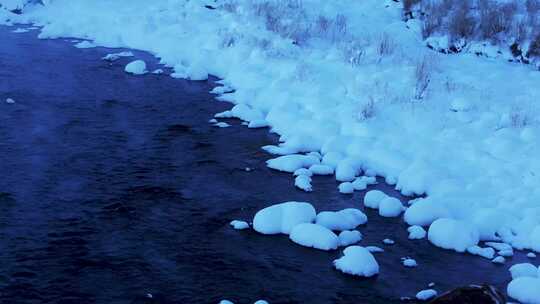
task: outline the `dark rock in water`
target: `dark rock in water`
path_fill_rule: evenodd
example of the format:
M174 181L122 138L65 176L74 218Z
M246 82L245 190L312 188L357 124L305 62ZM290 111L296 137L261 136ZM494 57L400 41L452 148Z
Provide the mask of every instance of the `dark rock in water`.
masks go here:
M431 304L503 304L507 302L503 294L494 287L490 285L482 284L484 285L471 285L454 289L443 294L429 302Z

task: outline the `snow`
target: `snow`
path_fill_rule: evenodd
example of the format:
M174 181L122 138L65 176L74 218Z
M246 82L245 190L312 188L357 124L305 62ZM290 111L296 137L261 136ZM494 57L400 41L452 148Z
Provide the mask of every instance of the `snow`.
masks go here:
M536 254L532 252L529 252L527 255L528 258L536 258Z
M467 252L471 254L480 256L490 260L494 258L495 254L495 250L492 248L482 248L476 245L469 247L466 250Z
M425 289L427 290L422 290L416 294L416 298L419 300L426 301L433 298L437 296L437 291L432 289Z
M294 171L293 175L296 176L304 175L309 177L313 176L313 174L311 170L305 168L301 168Z
M417 261L411 258L407 257L406 258L402 258L402 263L405 267L409 267L411 268L416 267L418 266Z
M309 171L316 175L331 175L334 173L334 169L330 166L322 164L316 164L309 167Z
M532 277L534 278L538 277L538 271L539 271L537 267L529 263L518 263L520 264L515 264L511 266L509 270L513 279L515 279L521 277Z
M225 299L223 300L222 300L218 303L221 304L235 304L233 302Z
M152 74L160 75L164 73L164 70L162 69L154 69L156 70L152 71Z
M339 246L348 246L357 243L362 240L362 235L360 231L354 230L350 231L347 230L340 232L338 236L339 240Z
M354 188L352 183L350 182L344 182L340 184L339 184L338 188L340 193L346 194L350 194L354 192Z
M351 246L346 248L343 252L344 256L334 261L334 266L339 270L345 273L358 276L366 277L370 277L375 275L379 273L379 266L373 255L366 248L359 246Z
M529 304L540 304L540 278L535 278L526 276L522 276L512 280L507 286L507 290L508 296L519 301L520 303Z
M479 234L475 227L466 222L447 218L443 218L435 221L430 225L428 232L428 238L430 242L439 247L446 249L451 249L460 252L464 252L469 247L477 245L479 241Z
M132 57L135 55L130 51L122 51L124 52L112 53L105 55L107 56L102 57L103 60L110 61L115 61L123 57Z
M295 186L298 188L307 192L311 192L312 191L312 187L311 182L312 180L310 176L306 175L298 175L295 179Z
M234 220L230 222L230 224L234 229L239 230L249 229L249 224L247 222L239 220Z
M354 190L359 191L365 190L366 189L368 185L377 184L376 179L375 177L371 177L364 176L356 178L352 183L354 188Z
M224 122L218 122L214 124L213 125L213 126L221 128L226 128L232 126L228 123Z
M258 232L264 234L288 234L291 232L292 228L299 224L306 223L310 223L314 221L316 217L316 212L314 208L311 204L304 202L298 202L292 201L273 205L265 208L257 212L254 217L253 224L253 228Z
M364 198L364 205L369 208L378 209L380 203L383 199L387 198L387 196L384 192L377 190L372 190L367 192Z
M318 164L319 160L313 156L294 154L292 155L287 155L268 160L267 163L268 167L276 170L293 173L298 169L303 168L310 167L311 165Z
M253 303L256 304L268 304L270 303L265 300L259 300Z
M395 244L395 241L391 239L386 238L385 240L384 238L382 242L387 245L391 245Z
M531 249L537 252L540 252L540 225L536 226L530 235L530 239Z
M15 102L15 100L11 98L7 98L6 101L6 103L10 104L14 104Z
M97 46L93 43L85 40L86 41L82 41L75 44L75 47L78 48L84 49L87 48L93 48Z
M427 195L414 201L403 216L408 225L428 226L439 219L450 218L468 223L477 233L480 240L500 240L518 249L529 249L540 252L540 228L534 211L540 206L540 160L537 155L540 144L540 107L536 101L540 95L540 74L529 65L514 64L499 60L488 60L466 54L445 55L427 49L418 27L402 21L402 2L371 0L349 2L314 0L298 9L286 10L278 21L280 32L266 26L264 17L257 13L254 1L238 0L231 9L206 10L202 1L159 0L147 1L81 1L58 0L27 10L20 17L0 8L0 23L31 22L41 27L39 38L76 37L91 40L93 45L144 50L160 58L160 62L174 71L172 76L201 80L215 74L230 90L221 92L217 98L235 104L230 114L241 116L253 126L267 125L271 131L279 136L279 144L265 149L279 157L293 156L287 160L269 161L268 167L289 172L322 164L334 169L336 181L353 183L360 174L383 177L405 195ZM307 41L299 41L290 25L314 25L319 14L333 19L338 13L347 19L346 31L336 39L313 32L302 36ZM416 68L423 58L431 58L433 62L428 90L421 100L415 99ZM377 52L382 33L388 34L396 48L383 56ZM427 41L436 48L448 46L448 37L435 37ZM365 204L376 209L382 199ZM305 154L318 151L323 160ZM359 43L352 50L348 41ZM360 50L361 58L351 57ZM279 22L290 22L288 27Z
M498 264L503 264L507 261L506 260L503 256L498 256L491 260L493 262L491 263Z
M408 237L410 240L421 239L425 238L426 234L427 234L425 230L420 226L416 225L412 226L411 226L406 230L409 232L409 236Z
M146 70L146 63L142 60L136 60L129 63L125 66L125 72L132 74L139 75L145 74L149 71Z
M339 244L339 240L337 235L327 228L323 226L315 224L309 223L303 223L295 226L291 231L289 237L292 241L300 245L307 247L311 247L316 249L325 250L332 250L337 248Z
M384 252L384 249L381 248L376 246L368 246L364 247L370 252L373 253L377 253Z
M11 32L16 33L25 33L30 31L27 29L22 28L18 28L14 30Z
M336 212L332 211L324 211L317 214L316 219L316 223L334 231L352 230L358 226L367 223L367 216L363 212L358 209L351 208L347 208Z
M379 205L379 215L385 217L395 217L399 216L404 209L402 204L398 199L391 197L387 197L383 199L382 199Z

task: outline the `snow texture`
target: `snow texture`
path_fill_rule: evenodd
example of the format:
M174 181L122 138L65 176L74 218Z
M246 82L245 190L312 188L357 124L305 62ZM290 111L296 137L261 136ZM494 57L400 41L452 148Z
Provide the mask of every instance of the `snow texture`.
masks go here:
M334 212L335 211L324 211L317 214L316 219L316 223L325 227L331 230L337 231L350 230L354 229L358 226L367 223L367 216L363 212L358 209L350 208L342 210Z
M429 228L428 233L428 238L431 243L441 248L454 250L458 252L464 252L469 247L477 245L479 241L479 234L475 227L465 222L447 218L442 218L433 222Z
M346 248L343 252L344 256L334 261L334 266L339 270L345 273L358 276L366 277L370 277L375 275L379 273L379 266L373 255L366 248L359 246L351 246Z
M325 250L330 250L337 249L339 242L338 236L333 232L327 228L323 226L315 224L309 223L295 225L291 232L289 236L292 241L300 245L307 247L311 247L316 249Z

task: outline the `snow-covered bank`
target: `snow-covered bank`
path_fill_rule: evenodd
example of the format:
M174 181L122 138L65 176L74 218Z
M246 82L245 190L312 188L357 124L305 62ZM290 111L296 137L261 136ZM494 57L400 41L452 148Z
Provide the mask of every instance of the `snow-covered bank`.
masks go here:
M451 57L427 52L419 42L413 23L407 26L399 20L399 7L391 1L364 1L360 3L305 1L302 9L313 24L318 24L318 13L337 22L339 13L347 20L347 35L342 39L314 36L307 41L268 30L261 13L256 14L247 2L211 10L204 7L201 1L152 1L131 1L129 5L100 1L56 1L49 6L27 11L19 18L43 25L42 37L74 36L92 39L98 45L131 47L151 51L176 70L176 75L199 80L209 73L220 77L236 92L223 94L219 98L240 104L230 113L257 124L266 123L282 136L282 145L266 149L276 153L300 153L318 150L322 155L314 161L333 169L339 181L351 181L360 174L384 176L406 194L427 192L428 198L416 200L406 211L405 218L411 225L429 226L437 218L450 218L468 223L471 230L477 230L480 240L501 239L517 248L536 248L540 221L538 215L540 192L538 188L540 165L536 151L539 147L538 112L537 106L539 74L529 69L500 62L492 62L465 55ZM431 66L429 87L423 96L416 96L418 68L426 54ZM366 44L349 48L348 44L359 41ZM311 162L300 166L319 165Z

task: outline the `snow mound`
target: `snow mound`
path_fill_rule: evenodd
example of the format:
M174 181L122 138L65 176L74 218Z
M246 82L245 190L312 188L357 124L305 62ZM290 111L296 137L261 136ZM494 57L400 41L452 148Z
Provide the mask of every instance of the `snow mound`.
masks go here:
M319 159L313 156L296 154L291 155L286 155L271 159L267 161L267 166L273 169L281 171L293 173L298 169L303 168L309 167L315 164L319 164Z
M512 266L509 270L513 279L515 279L521 277L531 277L535 278L539 276L538 275L539 269L535 266L529 263L520 263Z
M495 255L495 250L492 248L482 248L476 245L469 247L466 250L467 252L471 254L476 255L489 259L493 259Z
M418 266L417 261L411 258L407 257L406 258L402 258L402 263L405 267L409 267L411 268L416 267Z
M437 291L432 289L425 289L427 290L422 290L416 294L416 298L419 300L426 301L431 299L437 296Z
M479 234L475 227L472 226L466 222L447 218L442 218L433 222L429 228L428 233L428 238L430 242L439 247L446 249L451 249L460 252L464 252L469 247L477 245L479 241Z
M268 304L270 303L265 300L259 300L253 303L256 304Z
M298 175L295 179L295 186L300 189L307 192L311 192L313 190L312 187L311 183L312 181L311 177L307 175Z
M540 224L538 227L537 225L531 233L530 238L531 249L537 252L540 252Z
M402 204L398 199L391 197L386 197L380 201L379 208L379 215L383 217L396 217L400 215L404 208Z
M384 252L384 249L381 248L376 246L367 246L365 247L369 252L374 253L379 253Z
M331 211L324 211L319 213L316 217L316 223L329 229L336 231L351 230L357 227L357 226L365 224L367 221L367 216L363 212L358 209L350 208L349 208L335 212Z
M309 169L313 174L318 175L330 175L334 174L334 170L333 167L327 165L321 164L316 164L311 166L310 165Z
M395 241L391 239L385 238L387 239L383 239L383 243L387 245L391 245L395 244Z
M223 299L225 300L222 300L218 303L221 304L235 304L231 301L227 300Z
M412 225L427 226L437 219L446 217L450 216L448 212L444 207L430 199L418 199L406 210L404 215L404 219L407 224Z
M249 224L247 222L239 220L234 220L230 222L230 224L234 229L238 230L242 230L247 229L249 228Z
M379 207L380 202L384 199L388 197L384 192L377 190L372 190L367 192L364 198L364 205L369 208L378 209Z
M103 60L110 61L115 61L123 57L133 57L134 55L132 52L128 51L125 51L117 53L112 53L105 55L107 56L102 57Z
M299 224L313 222L316 217L316 212L314 208L311 204L304 202L298 202L292 201L273 205L265 208L257 212L253 221L253 228L258 232L264 234L289 234L293 227Z
M304 168L300 168L300 169L295 170L293 174L295 176L303 175L311 177L314 174L308 169Z
M341 232L338 236L339 240L339 246L348 246L357 243L362 240L362 235L359 231L355 230L349 231L346 230Z
M412 225L414 226L410 226L407 230L409 233L408 239L414 240L415 239L421 239L425 238L426 234L427 234L425 230L420 226L416 225Z
M142 60L136 60L129 63L125 66L125 72L132 74L139 75L145 74L148 72L146 68L146 63Z
M491 263L498 264L503 264L507 261L506 260L503 256L498 256L491 260L493 262Z
M311 247L316 249L325 250L332 250L338 248L339 240L335 233L323 226L315 224L309 223L304 223L295 226L292 230L289 237L292 241L300 245L307 247Z
M512 280L507 287L507 292L510 297L517 300L521 303L528 304L540 304L540 279L526 276L522 276Z
M352 183L350 182L344 182L340 184L338 188L340 193L346 194L350 194L354 192L354 188Z
M334 266L339 270L345 273L358 276L369 277L373 276L379 273L379 266L373 255L366 248L358 246L351 246L346 248L343 252L344 256L334 261Z

